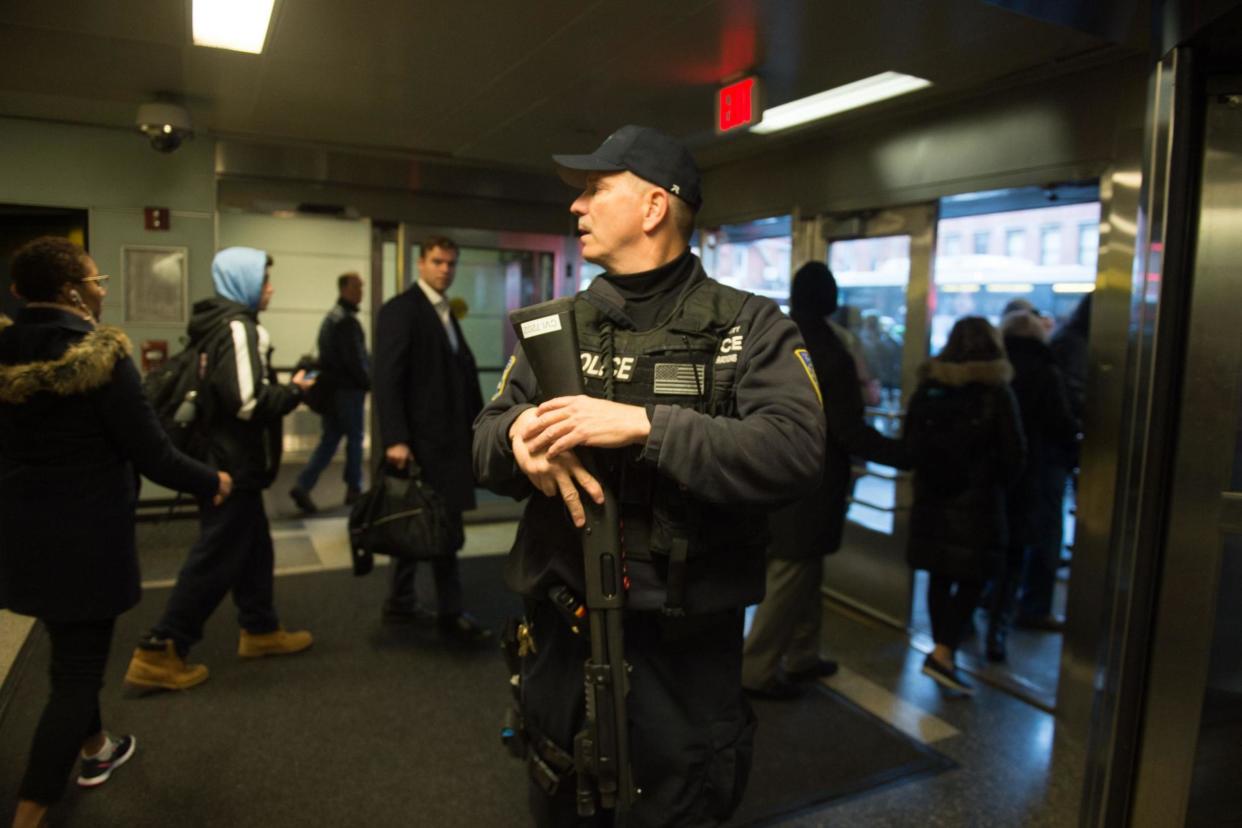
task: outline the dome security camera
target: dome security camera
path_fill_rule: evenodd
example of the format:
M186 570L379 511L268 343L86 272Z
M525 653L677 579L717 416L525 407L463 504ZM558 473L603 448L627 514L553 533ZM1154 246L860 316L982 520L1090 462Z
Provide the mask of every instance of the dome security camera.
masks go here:
M171 153L179 147L184 139L193 137L193 131L189 112L183 107L175 104L155 102L139 105L136 121L139 128L148 138L153 149L165 153Z

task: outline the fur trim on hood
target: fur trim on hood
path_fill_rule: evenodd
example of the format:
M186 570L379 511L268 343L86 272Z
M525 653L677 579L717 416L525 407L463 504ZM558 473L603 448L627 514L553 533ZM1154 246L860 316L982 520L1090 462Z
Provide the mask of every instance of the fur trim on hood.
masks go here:
M934 358L921 365L919 371L919 379L933 381L946 386L959 387L974 383L997 386L1004 385L1012 381L1014 374L1012 366L1007 359L970 362L945 362Z
M115 365L119 359L128 358L132 352L131 342L121 329L113 326L101 326L67 349L61 357L55 360L12 365L0 365L0 403L23 404L37 393L47 392L60 396L71 396L96 390L110 382ZM10 320L0 317L0 331L12 324Z

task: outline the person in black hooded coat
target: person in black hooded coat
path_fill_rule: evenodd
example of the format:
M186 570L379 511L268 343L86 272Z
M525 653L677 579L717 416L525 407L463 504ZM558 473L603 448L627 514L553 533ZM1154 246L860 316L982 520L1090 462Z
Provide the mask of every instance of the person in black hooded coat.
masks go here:
M852 454L891 466L905 466L901 442L887 438L865 423L863 402L855 358L830 327L828 317L837 310L838 292L834 277L825 263L814 261L803 265L794 276L790 295L791 316L803 336L821 395L827 423L824 466L817 487L802 499L772 514L769 521L771 536L766 574L766 596L758 609L745 644L743 666L743 686L755 697L791 698L799 694L794 682L834 674L837 664L819 656L822 603L820 599L824 556L836 552L841 543L848 500L853 488Z
M1025 456L1025 441L1015 399L1009 385L1013 372L996 329L982 317L966 317L955 323L943 351L920 368L920 383L908 407L903 438L914 466L913 495L907 555L911 567L929 571L928 598L935 648L924 663L923 672L945 687L968 693L974 690L955 667L955 653L965 627L978 602L985 582L1000 572L1008 540L1007 491L1022 469Z
M992 590L992 603L986 644L987 658L998 662L1006 657L1006 640L1016 607L1020 605L1023 624L1052 626L1052 598L1063 538L1063 503L1069 471L1076 450L1079 425L1072 412L1063 376L1047 343L1046 328L1032 312L1020 310L1007 314L1002 321L1005 350L1014 369L1012 388L1018 403L1028 447L1026 464L1008 499L1009 543L1004 566Z

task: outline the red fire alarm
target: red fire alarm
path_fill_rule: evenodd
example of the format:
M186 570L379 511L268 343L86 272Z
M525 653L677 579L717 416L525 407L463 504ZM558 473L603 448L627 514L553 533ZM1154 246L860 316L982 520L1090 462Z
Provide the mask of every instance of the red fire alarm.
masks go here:
M759 84L757 77L751 76L725 86L718 90L716 102L716 132L720 134L753 125L761 118Z
M160 367L168 360L168 340L145 340L141 343L140 352L142 369L144 374L148 373Z
M170 229L170 208L150 207L144 209L144 226L146 230L159 231L165 231Z

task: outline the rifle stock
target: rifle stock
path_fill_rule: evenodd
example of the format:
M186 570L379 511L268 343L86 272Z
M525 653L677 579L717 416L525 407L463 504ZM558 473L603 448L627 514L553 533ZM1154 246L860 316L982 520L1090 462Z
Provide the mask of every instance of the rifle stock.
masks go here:
M575 738L574 749L579 815L590 816L598 805L624 815L638 795L633 783L628 744L628 725L625 699L628 683L623 645L622 618L625 596L618 504L594 451L578 449L574 452L588 472L598 480L605 493L603 505L583 496L586 524L578 533L582 544L591 657L585 666L586 726ZM562 298L516 310L508 315L544 398L585 394L572 298Z

